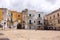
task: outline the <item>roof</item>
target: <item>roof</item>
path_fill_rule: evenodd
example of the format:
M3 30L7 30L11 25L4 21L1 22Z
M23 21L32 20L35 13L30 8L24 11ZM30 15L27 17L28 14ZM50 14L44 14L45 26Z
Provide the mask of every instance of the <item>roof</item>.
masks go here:
M60 11L60 8L46 15L47 16L52 14L58 11Z
M6 10L7 8L0 8L1 9L3 10L4 9Z

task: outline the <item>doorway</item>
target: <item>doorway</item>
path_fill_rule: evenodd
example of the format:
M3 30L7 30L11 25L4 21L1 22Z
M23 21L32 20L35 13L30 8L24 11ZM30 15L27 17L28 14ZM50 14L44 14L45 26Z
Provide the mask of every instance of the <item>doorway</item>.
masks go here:
M17 29L22 29L22 26L19 22L17 25Z

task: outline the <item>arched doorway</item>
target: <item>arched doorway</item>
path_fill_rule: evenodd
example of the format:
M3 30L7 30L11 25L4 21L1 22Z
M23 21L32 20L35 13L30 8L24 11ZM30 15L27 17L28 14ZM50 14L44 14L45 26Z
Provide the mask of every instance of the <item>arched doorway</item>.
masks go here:
M17 25L17 29L22 29L22 26L19 22Z
M38 25L37 30L40 30L40 26L39 27Z

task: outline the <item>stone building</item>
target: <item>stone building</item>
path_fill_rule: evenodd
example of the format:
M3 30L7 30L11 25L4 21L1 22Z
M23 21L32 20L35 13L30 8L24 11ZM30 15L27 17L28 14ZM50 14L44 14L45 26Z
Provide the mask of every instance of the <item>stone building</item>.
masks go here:
M10 21L14 27L17 27L17 24L20 23L22 29L22 13L15 11L10 11Z
M44 29L44 22L43 18L44 16L44 12L36 12L36 15L35 15L37 19L36 20L36 28L39 29Z
M43 18L42 20L43 16L42 14L44 13L42 12L38 12L34 10L29 10L28 13L28 23L29 29L43 29Z
M13 11L9 10L6 8L0 8L0 24L4 25L5 23L6 25L6 29L7 27L10 28L16 28L20 29L18 28L23 29L43 29L43 12L38 12L34 10L30 10L26 9L21 12ZM21 26L17 27L18 23L20 25ZM5 28L4 26L3 28Z
M22 25L23 29L28 29L28 9L26 9L22 11Z
M35 29L34 25L35 23L35 17L36 11L34 10L28 10L28 28L31 29Z
M23 14L22 18L23 22L22 24L23 28L28 29L39 29L37 28L42 29L43 29L43 14L42 16L43 12L38 12L34 10L30 10L26 9L22 11L22 16Z
M45 16L45 25L47 25L48 29L60 29L60 9L58 9L54 11ZM46 21L47 21L47 22L46 23Z
M2 25L3 29L8 28L7 24L7 20L9 11L7 8L0 8L0 25Z
M23 28L22 25L22 13L20 12L18 12L17 17L18 24L17 25L21 24L19 25L21 26L17 26L17 29L22 29Z

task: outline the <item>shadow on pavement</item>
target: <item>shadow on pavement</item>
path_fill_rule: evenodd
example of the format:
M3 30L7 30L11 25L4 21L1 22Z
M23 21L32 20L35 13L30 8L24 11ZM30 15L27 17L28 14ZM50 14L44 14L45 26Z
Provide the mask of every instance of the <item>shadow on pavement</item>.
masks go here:
M0 33L0 35L5 35L2 33Z
M0 40L10 40L7 38L0 38Z

